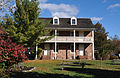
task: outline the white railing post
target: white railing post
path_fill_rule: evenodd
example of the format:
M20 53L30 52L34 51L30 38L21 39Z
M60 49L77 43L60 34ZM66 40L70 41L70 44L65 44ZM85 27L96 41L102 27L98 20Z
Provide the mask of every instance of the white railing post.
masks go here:
M93 61L95 59L94 54L94 29L92 32L92 45L93 57Z
M36 43L36 53L35 60L37 60L37 55L38 49L38 45Z
M75 29L74 31L74 60L75 58Z
M57 30L55 30L55 60L56 58L56 57L57 45L56 41L57 37Z

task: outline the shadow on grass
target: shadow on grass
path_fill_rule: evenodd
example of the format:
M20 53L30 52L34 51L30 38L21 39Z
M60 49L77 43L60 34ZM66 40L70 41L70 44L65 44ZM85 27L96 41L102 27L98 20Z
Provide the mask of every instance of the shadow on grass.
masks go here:
M41 74L43 73L33 72L19 72L15 73L12 73L10 76L10 78L85 78L81 76L82 77L73 76L75 77L71 76L62 74L57 74L49 73L45 73Z
M114 65L120 65L120 63L107 63L105 64Z
M79 68L72 68L66 67L64 70L70 71L82 74L93 75L94 77L95 78L120 78L120 71L104 70L102 69L96 69L84 68L85 69ZM60 69L55 69L58 70L62 70Z
M95 69L83 68L85 69L77 68L69 68L67 67L63 70L74 72L79 74L92 75L95 77L93 78L120 78L120 71L115 71L105 70L99 69ZM80 76L74 76L76 75L72 76L62 74L50 73L45 73L31 72L18 72L16 73L11 73L10 78L90 78L92 77ZM62 73L62 70L60 69L55 69L57 70L61 70Z
M77 62L72 63L74 64L68 64L70 63L66 64L68 63L64 63L65 67L66 65L71 66L81 66L81 62L80 64ZM94 64L85 63L85 66L89 66ZM57 64L57 66L62 66L64 64Z

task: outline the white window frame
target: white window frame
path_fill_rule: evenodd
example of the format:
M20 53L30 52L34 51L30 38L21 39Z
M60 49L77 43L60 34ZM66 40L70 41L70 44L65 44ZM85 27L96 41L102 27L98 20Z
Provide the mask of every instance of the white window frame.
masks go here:
M77 18L76 17L72 17L71 20L71 25L77 25ZM72 23L73 18L75 20L75 24Z
M59 25L59 18L60 17L55 16L54 18L53 16L53 25ZM58 21L57 23L55 23L55 19L57 19Z

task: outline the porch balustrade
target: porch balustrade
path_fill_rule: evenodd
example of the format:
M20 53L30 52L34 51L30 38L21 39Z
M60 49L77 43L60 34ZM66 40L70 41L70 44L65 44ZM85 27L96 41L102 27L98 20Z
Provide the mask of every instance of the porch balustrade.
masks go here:
M44 42L56 42L54 41L59 42L74 42L74 36L56 36L56 40L55 37ZM92 42L93 41L92 37L75 37L75 42ZM44 36L42 37L40 38L42 39L46 37L50 37L48 36Z

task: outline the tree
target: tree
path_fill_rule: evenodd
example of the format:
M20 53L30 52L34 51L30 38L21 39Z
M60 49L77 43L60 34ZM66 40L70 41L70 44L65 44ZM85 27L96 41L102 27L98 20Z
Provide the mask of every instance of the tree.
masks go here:
M118 36L116 34L113 38L109 39L107 38L108 36L108 32L106 32L104 27L102 27L102 24L98 23L96 23L95 26L96 30L95 28L95 50L97 50L96 55L96 56L99 60L101 56L103 59L108 59L108 56L110 59L110 54L119 54L120 52L120 41Z
M119 36L117 35L113 35L115 36L111 39L115 41L119 40Z
M10 4L11 0L0 0L0 10L4 11L3 10L10 7Z
M25 45L27 47L31 47L31 48L35 47L36 44L39 44L44 41L50 38L51 37L41 38L43 39L39 38L49 33L50 30L44 28L48 25L48 22L44 22L44 20L39 20L40 10L39 6L39 2L36 0L16 0L16 5L15 12L13 12L13 17L9 16L7 17L7 21L5 27L5 28L7 32L8 36L12 38L12 40L18 43Z
M118 35L114 35L114 37L112 39L112 48L114 52L114 54L119 54L120 52L120 40Z
M99 55L102 57L102 56L108 52L109 48L108 45L109 47L110 42L111 41L107 40L108 32L106 32L104 27L102 27L102 23L101 25L99 22L95 24L95 29L96 27L95 32L95 50L97 50Z
M11 9L11 7L12 9L15 1L16 0L0 0L0 21L1 19L0 23L1 21L5 21L5 18L6 14L9 14Z

